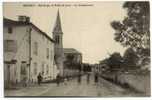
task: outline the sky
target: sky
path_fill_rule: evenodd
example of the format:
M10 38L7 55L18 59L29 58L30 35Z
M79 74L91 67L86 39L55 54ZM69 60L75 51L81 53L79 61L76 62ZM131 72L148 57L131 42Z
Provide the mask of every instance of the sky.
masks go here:
M52 36L52 31L54 27L56 19L58 8L60 13L60 14L63 33L63 47L66 48L74 48L80 52L82 53L84 63L88 63L92 64L97 63L102 60L106 58L111 54L114 52L120 52L122 56L126 48L122 47L119 43L114 40L114 29L110 26L110 22L114 21L115 20L124 20L122 19L126 16L126 12L122 7L122 6L124 2L116 1L118 2L105 2L101 1L103 2L71 2L45 3L4 3L3 7L3 11L4 17L11 19L16 20L19 15L25 15L30 17L31 18L31 22L35 24L37 26L43 31L47 33L51 38Z

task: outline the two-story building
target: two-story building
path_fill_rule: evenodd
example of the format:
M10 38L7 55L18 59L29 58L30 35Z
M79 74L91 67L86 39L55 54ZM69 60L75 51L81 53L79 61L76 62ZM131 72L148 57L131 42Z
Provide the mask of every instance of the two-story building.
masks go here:
M26 80L29 82L36 82L37 80L37 76L40 72L42 75L44 80L48 80L53 79L55 78L58 72L54 60L54 40L47 35L46 33L41 30L35 25L31 22L30 23L30 18L26 16L19 16L18 21L13 20L5 18L4 19L3 33L5 34L3 36L4 40L4 72L5 86L6 86L11 83L13 84L22 82L22 80Z

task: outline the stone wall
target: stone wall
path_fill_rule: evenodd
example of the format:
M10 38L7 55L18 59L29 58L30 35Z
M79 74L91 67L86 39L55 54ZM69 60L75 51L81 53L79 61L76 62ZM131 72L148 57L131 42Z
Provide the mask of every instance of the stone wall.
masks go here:
M141 73L140 71L139 73L135 72L123 73L125 72L121 73L117 73L117 76L116 73L102 74L102 77L108 79L109 79L113 82L121 85L122 86L128 84L129 86L130 87L131 87L140 92L142 92L147 95L150 96L151 89L150 82L150 72Z
M151 90L150 83L150 74L149 73L143 74L138 74L140 73L136 74L120 74L118 77L118 81L123 84L123 83L127 83L132 87L139 91L146 93L148 95L150 95L150 88Z

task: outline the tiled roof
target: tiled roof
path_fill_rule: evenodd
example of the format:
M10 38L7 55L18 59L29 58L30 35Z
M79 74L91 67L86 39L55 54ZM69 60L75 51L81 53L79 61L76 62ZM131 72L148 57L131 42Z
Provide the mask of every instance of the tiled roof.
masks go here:
M82 54L80 52L73 48L64 48L63 51L65 53L69 53L78 54Z
M23 26L30 25L36 30L40 33L47 37L47 38L53 42L54 42L54 40L44 32L37 27L37 26L30 22L26 22L16 21L6 18L4 18L3 21L3 25L6 26Z

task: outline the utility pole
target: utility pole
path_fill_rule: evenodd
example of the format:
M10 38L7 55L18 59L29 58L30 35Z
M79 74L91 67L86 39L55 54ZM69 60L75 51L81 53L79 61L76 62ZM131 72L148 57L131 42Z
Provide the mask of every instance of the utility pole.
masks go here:
M31 74L31 32L32 30L30 26L29 29L29 81L30 83L31 77L30 72Z

